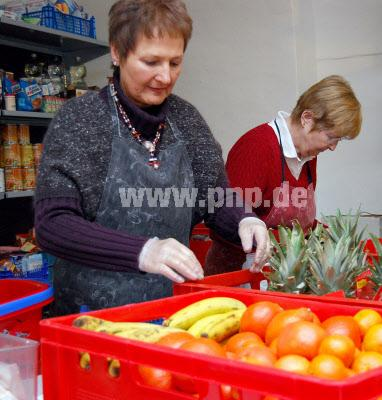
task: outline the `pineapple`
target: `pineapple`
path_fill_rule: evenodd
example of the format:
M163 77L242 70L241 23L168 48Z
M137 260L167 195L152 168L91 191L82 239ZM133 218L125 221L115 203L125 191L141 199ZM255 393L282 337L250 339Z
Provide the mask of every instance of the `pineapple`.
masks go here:
M360 246L364 232L364 228L362 231L358 232L358 226L360 215L361 214L360 209L358 209L354 219L350 211L348 215L342 215L339 209L338 209L335 216L323 218L328 225L327 233L332 239L336 243L338 243L341 237L345 235L351 239L350 247L353 248Z
M376 236L372 235L371 236L371 240L372 240L376 250L378 256L372 258L372 263L373 263L370 267L371 275L370 279L374 284L374 290L377 292L382 285L382 245L378 238Z
M356 278L367 268L366 259L366 255L363 251L362 247L358 246L355 247L355 237L350 237L348 232L345 232L334 242L334 233L330 232L328 237L321 243L315 235L311 235L308 241L309 247L308 257L309 261L309 274L306 279L308 285L311 291L317 295L322 295L339 290L343 290L348 297L355 296L356 284Z
M307 247L303 230L298 223L294 223L292 229L281 226L278 227L278 231L280 244L270 230L270 236L273 247L272 255L269 261L272 271L270 272L264 271L265 276L270 280L269 290L293 293L301 293L305 292L306 288L305 276L307 271L308 262L307 257Z

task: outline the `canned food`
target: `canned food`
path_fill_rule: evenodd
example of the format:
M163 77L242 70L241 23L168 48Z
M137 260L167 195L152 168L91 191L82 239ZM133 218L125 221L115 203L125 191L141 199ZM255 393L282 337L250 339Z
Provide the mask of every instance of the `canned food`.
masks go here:
M33 167L34 165L34 158L33 149L31 144L23 144L25 145L20 145L21 157L21 166L24 167Z
M5 192L5 182L4 169L2 168L0 168L0 193L3 192Z
M15 125L6 125L3 130L2 136L4 145L5 144L17 144L18 142L17 126Z
M18 144L5 144L4 146L3 144L4 152L4 163L5 167L21 167L21 158L20 145Z
M30 144L30 130L28 125L26 125L22 124L24 125L19 125L18 132L18 142L21 144Z
M23 189L26 190L34 189L36 186L36 180L35 169L32 167L25 167L21 169L23 170L22 171Z
M34 162L35 166L38 166L40 163L41 158L43 149L43 144L41 143L36 144L32 145L34 158Z
M20 168L10 168L6 167L5 170L5 188L7 192L10 191L19 191L23 190L22 169Z
M5 109L8 111L16 111L16 96L13 94L5 94Z

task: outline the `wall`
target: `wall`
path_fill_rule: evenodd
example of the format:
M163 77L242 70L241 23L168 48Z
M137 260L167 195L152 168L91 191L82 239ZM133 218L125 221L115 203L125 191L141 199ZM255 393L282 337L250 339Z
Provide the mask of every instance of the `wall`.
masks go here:
M371 231L378 232L380 227L382 170L381 159L382 136L381 115L381 0L257 0L184 0L194 21L194 31L192 40L187 50L183 74L174 91L195 104L207 120L214 134L222 145L225 156L236 140L249 129L272 118L277 110L291 110L299 94L318 79L333 73L342 75L349 80L362 104L364 117L362 132L355 141L340 144L336 152L326 152L319 157L319 181L317 191L318 214L333 214L338 207L343 211L356 210L360 204L363 211L379 216L364 219ZM113 0L80 0L81 4L85 5L97 18L98 39L107 40L107 12ZM88 64L88 81L102 86L109 71L110 58L106 56Z

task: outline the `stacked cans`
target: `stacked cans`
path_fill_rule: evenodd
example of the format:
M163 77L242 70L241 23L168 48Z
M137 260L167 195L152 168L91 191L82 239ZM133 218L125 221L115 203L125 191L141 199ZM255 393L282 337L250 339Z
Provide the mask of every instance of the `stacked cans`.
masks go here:
M5 192L18 191L34 189L36 184L36 168L40 161L42 149L42 144L36 144L32 145L30 141L30 133L28 125L7 125L2 128L1 134L2 138L2 145L0 148L0 168L4 168L5 184Z

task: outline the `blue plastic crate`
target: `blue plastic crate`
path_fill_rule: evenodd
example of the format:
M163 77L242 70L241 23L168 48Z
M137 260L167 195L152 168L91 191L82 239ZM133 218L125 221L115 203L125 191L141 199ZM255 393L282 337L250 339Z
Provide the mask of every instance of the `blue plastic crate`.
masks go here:
M50 28L92 38L96 38L96 32L95 19L93 16L88 20L78 17L62 13L52 6L48 4L39 11L22 14L22 18L27 20L32 18L36 18L40 19L40 26L44 26Z
M44 253L28 255L15 255L10 257L11 261L15 264L17 268L17 272L13 272L6 270L0 270L0 279L12 278L25 279L29 279L49 284L52 284L52 267L51 260L48 255ZM39 263L39 258L35 261L35 265L31 267L30 263L27 267L25 262L27 258L32 258L37 256L41 257L41 263Z

